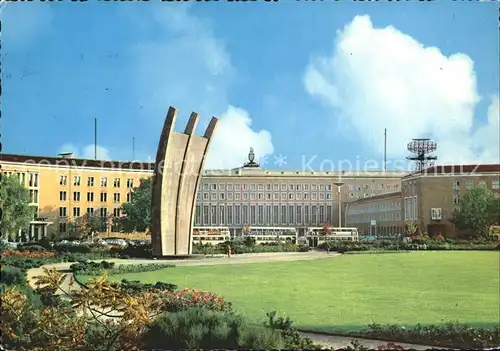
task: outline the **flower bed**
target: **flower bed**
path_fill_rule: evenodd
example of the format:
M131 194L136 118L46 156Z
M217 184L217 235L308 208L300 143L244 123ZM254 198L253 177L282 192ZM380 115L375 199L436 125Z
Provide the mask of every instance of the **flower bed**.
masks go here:
M212 311L225 312L232 312L232 304L216 294L208 292L204 292L191 289L184 289L180 291L162 291L157 293L165 300L165 306L164 304L165 311L172 312L178 312L193 307L204 308Z
M36 251L20 250L8 249L4 251L3 250L2 255L3 257L16 256L27 258L51 258L56 256L56 253L51 251Z

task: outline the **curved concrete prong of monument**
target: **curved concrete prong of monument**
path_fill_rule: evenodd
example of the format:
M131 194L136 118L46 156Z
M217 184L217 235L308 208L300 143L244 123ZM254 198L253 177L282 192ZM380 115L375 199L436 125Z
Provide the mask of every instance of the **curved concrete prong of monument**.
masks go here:
M153 209L152 213L153 217L152 236L153 256L183 256L192 254L192 244L191 235L194 218L194 212L197 190L207 152L217 121L214 116L211 121L203 137L195 135L194 131L198 122L198 114L192 112L183 134L173 132L173 120L175 120L175 109L171 108L167 116L160 140L155 169L153 184L153 199L152 203ZM163 168L164 172L157 172L158 164L166 162L168 166ZM174 113L170 114L171 109Z
M164 227L162 224L162 202L164 190L163 183L163 175L168 171L168 167L165 163L166 152L170 137L173 131L177 115L176 108L170 107L168 111L160 137L156 157L152 182L152 219L151 236L153 256L161 256L163 251L162 228Z
M198 115L196 112L192 112L189 119L185 129L184 134L188 135L192 135L194 132L198 123L199 117L198 119Z

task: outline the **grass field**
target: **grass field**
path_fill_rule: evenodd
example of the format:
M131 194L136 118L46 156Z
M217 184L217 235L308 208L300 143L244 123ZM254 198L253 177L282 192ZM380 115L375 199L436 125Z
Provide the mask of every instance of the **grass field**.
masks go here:
M153 283L159 281L174 283L181 288L191 288L218 293L234 304L234 308L253 320L264 320L266 312L274 310L291 317L297 327L324 330L354 331L371 323L410 325L420 324L439 324L451 321L457 321L477 326L491 326L500 323L498 312L500 308L500 254L496 252L414 252L406 254L364 255L345 255L329 259L305 261L186 267L178 267L153 272L110 276L112 280L119 281L123 278Z

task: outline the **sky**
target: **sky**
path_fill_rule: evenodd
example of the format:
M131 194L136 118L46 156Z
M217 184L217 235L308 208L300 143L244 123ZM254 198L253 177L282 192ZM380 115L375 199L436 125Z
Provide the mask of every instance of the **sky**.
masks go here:
M192 110L201 114L197 134L202 135L212 115L220 118L205 166L220 169L242 166L252 146L262 166L269 169L320 170L383 168L384 129L387 129L387 169L406 168L407 144L413 138L430 138L439 145L435 153L439 164L499 163L499 56L498 5L493 2L454 2L443 0L431 3L411 2L303 2L284 0L278 2L234 3L223 1L206 3L104 2L90 0L84 3L64 1L56 3L8 3L2 9L2 79L1 122L3 153L54 156L62 152L74 152L77 157L94 158L94 118L98 119L97 138L99 159L154 161L162 126L169 106L177 107L178 115L175 130L182 132Z

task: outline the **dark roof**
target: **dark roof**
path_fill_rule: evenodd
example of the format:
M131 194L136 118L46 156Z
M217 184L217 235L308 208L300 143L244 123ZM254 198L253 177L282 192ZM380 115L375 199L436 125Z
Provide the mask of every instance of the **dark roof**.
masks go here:
M369 201L384 199L394 197L400 197L402 194L401 190L397 192L386 193L384 194L374 196L370 196L363 198L358 199L350 202L348 203L354 204L366 202L371 202Z
M99 168L114 169L146 170L153 171L154 169L154 163L135 161L121 161L99 160L76 158L49 157L43 156L18 155L12 154L0 154L0 162L12 162L32 164L61 166L70 165L76 167L86 167Z
M406 178L421 175L427 175L450 174L463 174L486 173L500 173L500 164L477 164L475 165L440 165L431 167L424 170L411 173L403 177L403 179Z

